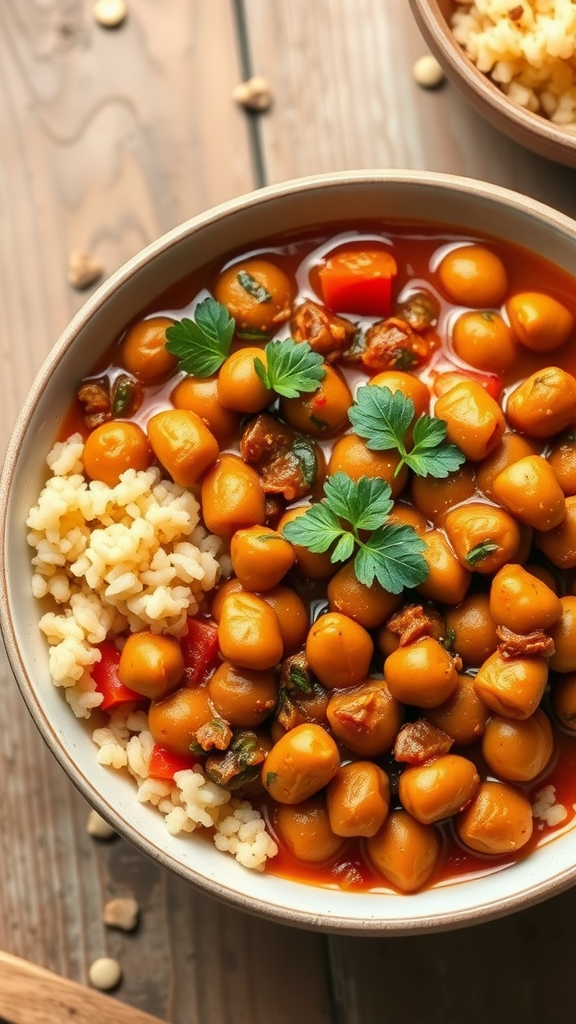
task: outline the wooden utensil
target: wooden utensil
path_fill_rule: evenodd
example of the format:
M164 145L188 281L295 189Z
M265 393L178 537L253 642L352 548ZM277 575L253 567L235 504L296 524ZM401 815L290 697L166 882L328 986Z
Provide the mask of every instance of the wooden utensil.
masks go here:
M101 994L93 989L64 978L22 959L0 952L0 1019L9 1024L52 1024L56 1021L63 1022L72 1021L76 1024L103 1024L109 1020L117 1024L164 1024L159 1019L118 1000Z

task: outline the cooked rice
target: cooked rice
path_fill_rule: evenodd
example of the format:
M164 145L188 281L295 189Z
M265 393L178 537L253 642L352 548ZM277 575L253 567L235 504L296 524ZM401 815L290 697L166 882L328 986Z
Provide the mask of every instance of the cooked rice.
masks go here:
M39 621L49 645L49 669L55 685L62 688L76 716L87 719L103 700L90 673L101 656L96 644L145 628L178 636L185 634L188 617L198 612L205 594L214 587L227 563L219 538L208 533L200 522L200 505L191 492L163 478L156 467L143 471L126 470L115 487L86 479L83 472L83 439L79 433L53 447L46 460L52 473L27 519L28 542L35 550L32 586L34 596L52 604ZM154 743L145 712L123 705L111 714L106 725L93 731L98 763L119 770L126 770L136 779L138 801L158 807L172 836L202 828L213 829L215 846L232 854L243 866L263 870L266 859L277 854L277 846L265 830L263 818L249 803L232 799L229 792L206 779L200 766L176 773L172 782L149 777L149 760Z
M576 131L576 0L458 0L458 7L452 18L453 35L480 71L490 76L508 97L534 113L538 113L570 131Z

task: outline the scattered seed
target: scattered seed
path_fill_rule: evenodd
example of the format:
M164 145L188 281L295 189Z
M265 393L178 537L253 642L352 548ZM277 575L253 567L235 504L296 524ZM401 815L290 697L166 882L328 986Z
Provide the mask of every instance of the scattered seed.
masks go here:
M139 910L138 902L133 897L120 897L110 900L105 904L103 917L104 922L107 926L129 932L134 930L138 922Z
M417 60L413 66L413 76L418 85L424 88L432 89L438 87L444 80L444 73L442 67L433 55L424 55Z
M241 83L235 87L232 93L232 98L240 105L244 106L248 109L261 112L267 110L271 106L272 96L269 84L266 78L259 76L254 76L246 81Z
M93 8L93 14L95 19L100 25L110 28L119 26L125 19L127 15L127 6L125 0L97 0Z
M95 988L106 991L115 988L119 983L122 977L122 970L120 964L114 959L107 957L103 957L94 961L89 968L89 978L90 982Z
M87 825L87 832L94 838L102 840L107 840L113 838L116 834L114 828L103 818L99 814L96 810L92 809L88 814Z
M69 259L67 276L69 284L75 288L81 290L96 282L103 274L103 266L87 253L80 250L74 250L70 255Z

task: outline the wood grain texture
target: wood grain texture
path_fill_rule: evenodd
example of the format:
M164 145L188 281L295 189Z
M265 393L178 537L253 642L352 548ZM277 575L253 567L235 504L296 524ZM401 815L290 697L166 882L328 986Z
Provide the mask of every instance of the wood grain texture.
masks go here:
M450 83L434 91L425 91L413 81L412 63L427 50L405 0L316 0L313 4L300 0L283 3L266 0L244 0L253 71L268 77L274 96L274 106L260 122L267 181L272 182L302 175L338 170L370 168L417 168L454 173L489 181L524 192L573 215L576 211L573 172L532 155L495 131L469 108Z

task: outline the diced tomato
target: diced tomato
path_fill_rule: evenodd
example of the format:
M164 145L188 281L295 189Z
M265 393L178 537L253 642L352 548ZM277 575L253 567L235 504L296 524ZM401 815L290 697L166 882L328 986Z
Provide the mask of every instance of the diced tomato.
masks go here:
M351 249L341 251L328 258L325 265L319 271L319 276L323 301L328 308L336 312L345 312L368 316L389 317L391 312L392 290L392 279L396 276L397 268L395 260L387 251L379 249Z
M173 753L166 748L158 744L155 744L151 753L149 765L149 776L161 779L172 779L177 772L193 768L200 760L195 754L186 755Z
M101 660L92 667L92 677L95 682L97 691L103 694L104 699L100 706L103 711L113 710L117 705L128 702L142 700L142 696L124 685L119 678L118 668L120 660L120 652L111 641L104 641L96 646L101 654Z
M217 665L219 660L218 627L212 622L189 618L187 633L181 640L181 644L185 666L184 679L185 685L192 687L199 685Z
M481 384L486 390L491 397L498 401L501 395L501 382L498 376L494 374L485 374L478 372L465 370L450 364L446 364L455 367L452 369L445 370L443 365L442 370L434 379L433 389L436 396L440 397L458 384L468 380L473 380Z

